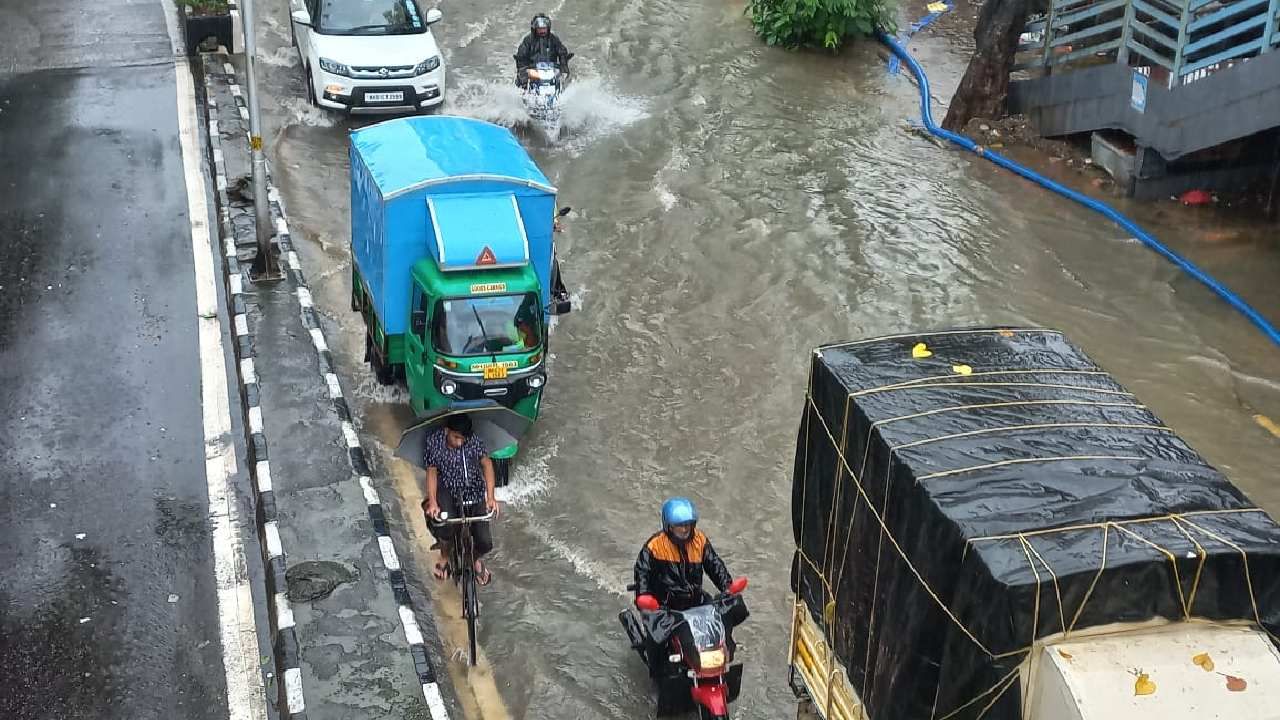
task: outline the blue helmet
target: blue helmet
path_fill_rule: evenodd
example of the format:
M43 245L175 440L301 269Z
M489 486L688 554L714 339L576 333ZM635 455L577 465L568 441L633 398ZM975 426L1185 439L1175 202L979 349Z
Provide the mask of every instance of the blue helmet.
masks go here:
M682 497L676 497L667 500L663 505L661 513L663 530L670 535L672 526L692 523L696 525L698 514L693 504L689 499Z

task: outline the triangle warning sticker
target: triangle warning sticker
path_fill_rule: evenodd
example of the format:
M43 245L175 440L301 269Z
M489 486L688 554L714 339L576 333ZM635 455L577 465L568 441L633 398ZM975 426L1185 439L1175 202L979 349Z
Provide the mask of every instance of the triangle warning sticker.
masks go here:
M479 255L476 260L476 265L493 265L497 263L495 255L489 246L485 246Z

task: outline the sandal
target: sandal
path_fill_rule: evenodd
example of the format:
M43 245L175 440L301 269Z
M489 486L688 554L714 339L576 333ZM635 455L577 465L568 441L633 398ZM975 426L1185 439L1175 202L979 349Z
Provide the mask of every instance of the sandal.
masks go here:
M437 562L434 567L433 576L438 580L444 580L449 577L449 566L447 562Z
M492 574L488 568L484 567L483 571L479 573L476 573L476 579L477 585L482 587L487 586L492 582Z

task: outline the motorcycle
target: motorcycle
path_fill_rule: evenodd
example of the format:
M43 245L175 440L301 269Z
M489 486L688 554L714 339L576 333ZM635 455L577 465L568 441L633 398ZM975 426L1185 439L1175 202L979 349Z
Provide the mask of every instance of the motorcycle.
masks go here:
M657 683L659 717L687 711L696 706L702 720L729 720L729 704L737 699L741 686L742 664L733 664L736 647L731 631L750 615L741 594L747 585L747 578L736 578L724 594L714 598L704 597L705 603L683 610L661 607L652 595L642 595L636 599L638 614L628 608L618 615L632 646L649 666L651 678Z
M550 134L558 134L559 126L562 112L559 103L560 97L563 92L567 77L556 64L549 62L538 62L527 70L527 79L522 92L522 100L529 117L544 128ZM570 52L566 58L571 58L575 55Z

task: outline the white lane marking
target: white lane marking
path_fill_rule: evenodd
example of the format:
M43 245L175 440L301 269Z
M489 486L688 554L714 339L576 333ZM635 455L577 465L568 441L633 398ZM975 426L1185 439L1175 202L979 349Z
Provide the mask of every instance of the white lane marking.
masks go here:
M342 397L342 393L338 377L333 373L326 373L325 377L328 387L331 399L337 399Z
M235 70L232 64L228 63L224 63L223 67L225 74L234 76Z
M254 434L261 433L264 427L262 411L260 406L254 406L249 409L248 415L249 419L250 432Z
M240 364L242 383L247 385L257 383L257 378L255 364L253 358L243 358Z
M371 478L367 476L361 476L359 480L367 505L379 505L380 501L375 489L372 487Z
M283 218L276 218L276 229L277 235L281 236L288 235L289 231L288 227Z
M230 440L231 414L220 323L217 313L218 298L213 260L215 249L208 222L207 189L202 168L193 81L185 56L174 61L177 120L189 210L196 291L196 306L201 374L201 395L205 450L205 472L207 481L220 636L222 646L229 720L260 720L266 717L265 692L258 666L259 655L252 595L246 572L246 561L241 541L238 508L230 482L237 468L234 447ZM176 46L176 29L171 27L171 37Z
M244 314L237 314L234 319L235 331L236 337L249 335L248 317Z
M305 710L301 672L300 668L291 668L284 671L284 681L286 692L286 697L289 711L293 714L299 713Z
M232 295L243 294L243 279L238 273L230 276L229 280L230 290Z
M421 644L425 644L424 640L412 610L408 606L402 605L399 608L399 613L405 633L406 639L409 645Z
M388 571L396 571L401 569L391 538L387 536L377 536L379 547L385 566Z
M312 307L313 303L312 297L309 291L305 288L299 287L297 290L297 294L301 308L308 308Z
M285 629L295 627L295 621L293 613L286 594L284 593L276 593L275 600L278 629Z
M314 346L318 352L322 352L328 349L328 347L322 332L319 328L310 329L310 333Z
M264 460L257 463L255 473L257 478L258 490L259 494L271 491L273 489L270 471L269 461Z
M423 685L423 693L427 703L432 720L448 720L448 714L442 696L436 683L428 683Z
M296 252L291 250L287 254L287 260L290 268L296 271L300 270L301 267L299 258Z
M348 448L355 448L360 447L360 440L353 424L348 421L342 421L342 429Z
M264 524L264 532L269 558L280 557L284 555L282 542L279 532L277 521L270 521Z

